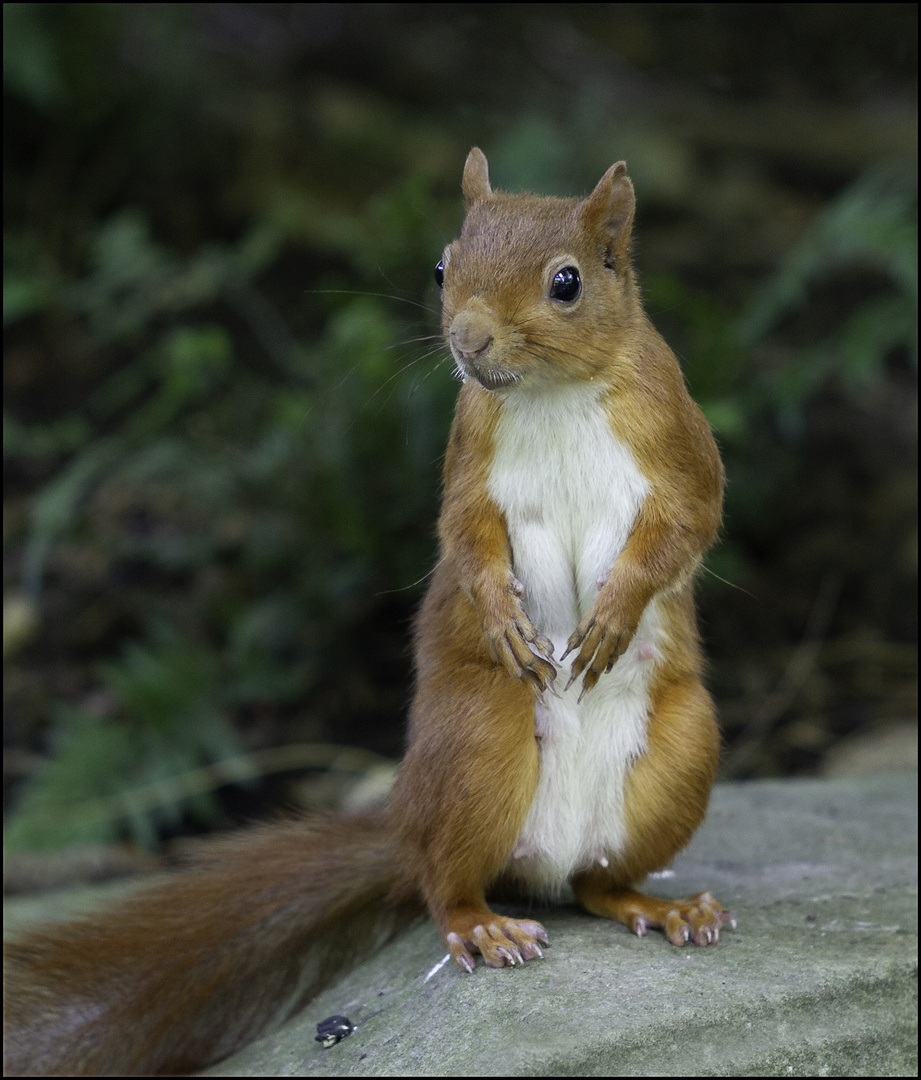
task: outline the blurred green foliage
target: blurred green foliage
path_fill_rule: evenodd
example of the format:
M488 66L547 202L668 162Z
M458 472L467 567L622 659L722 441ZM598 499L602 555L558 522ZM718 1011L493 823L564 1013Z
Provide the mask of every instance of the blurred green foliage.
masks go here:
M781 321L803 311L810 299L810 286L840 269L858 268L879 274L883 287L856 305L856 309L815 342L798 346L797 362L771 372L750 395L762 397L764 408L779 411L790 425L801 430L803 405L825 380L834 377L848 394L857 395L885 374L886 359L896 350L903 350L917 371L918 244L917 239L917 174L906 169L875 168L861 176L823 211L807 236L768 282L754 294L738 324L741 346L751 349L763 344Z
M14 393L4 412L4 458L8 481L7 585L38 613L39 630L10 665L13 744L47 748L48 761L21 785L6 839L12 849L129 837L151 847L162 832L215 819L214 797L185 798L171 780L192 769L283 738L364 738L392 754L408 688L407 624L433 560L440 464L455 391L439 340L431 267L461 218L457 187L467 127L443 135L412 106L334 77L299 76L269 61L256 73L201 44L200 6L12 5L4 6L4 86L9 108L5 178L4 317L7 379ZM894 356L917 370L917 176L894 166L867 170L830 202L783 264L744 295L717 296L675 268L642 277L654 321L663 310L693 389L721 439L730 473L727 539L710 563L718 573L743 582L752 564L751 534L766 536L809 432L809 408L831 385L855 400L885 379ZM501 185L565 193L591 184L595 162L585 147L608 146L605 112L592 86L572 103L569 123L527 109L496 132L493 175ZM814 295L839 273L871 277L855 303L815 320ZM162 784L153 806L131 792Z
M152 625L146 641L128 643L120 659L99 665L99 679L129 722L105 722L97 710L61 704L55 710L52 727L52 757L40 776L28 787L4 837L9 849L55 847L74 842L112 842L119 837L122 817L134 838L148 847L155 846L159 830L181 825L184 794L173 781L202 761L239 760L242 746L226 719L229 709L266 697L283 698L290 692L292 679L269 664L249 663L244 650L227 649L227 655L196 645L167 625ZM190 813L206 820L215 813L214 798L206 792L191 803ZM153 807L134 804L137 787L154 784L160 795ZM92 814L91 807L105 798L115 798L107 813ZM238 769L236 779L247 780L248 773Z

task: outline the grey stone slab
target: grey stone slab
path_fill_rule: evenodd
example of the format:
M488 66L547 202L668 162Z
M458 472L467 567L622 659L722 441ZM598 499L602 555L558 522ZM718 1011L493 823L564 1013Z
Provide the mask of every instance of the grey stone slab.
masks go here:
M277 1033L261 1039L205 1075L379 1076L776 1075L878 1076L917 1075L917 776L910 775L834 781L777 781L720 785L715 789L708 821L675 864L673 876L649 882L649 891L678 897L708 888L737 916L739 926L715 947L676 949L655 933L644 939L569 906L535 914L543 920L552 939L543 959L516 969L479 969L470 976L448 963L426 979L443 952L432 924L423 921L341 980ZM358 1030L338 1045L324 1050L314 1039L316 1023L331 1014L347 1014Z
M707 821L669 876L648 882L649 892L678 897L708 888L739 920L715 947L676 949L656 933L639 940L622 927L587 915L573 905L531 911L547 928L552 942L543 959L515 969L483 969L467 976L449 962L430 974L444 953L431 922L423 920L323 993L302 1014L204 1075L377 1076L774 1075L880 1076L917 1075L917 775L904 774L845 780L779 781L717 785ZM76 911L114 887L8 904L14 923ZM344 1013L358 1026L355 1034L326 1050L314 1040L318 1020Z

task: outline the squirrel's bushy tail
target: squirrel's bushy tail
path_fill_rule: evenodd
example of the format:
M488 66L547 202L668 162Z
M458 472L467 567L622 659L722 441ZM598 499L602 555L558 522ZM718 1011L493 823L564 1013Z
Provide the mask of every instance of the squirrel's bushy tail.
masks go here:
M224 1058L291 1015L335 975L376 947L423 910L421 902L401 891L395 838L383 816L333 816L256 827L234 840L218 842L194 869L174 875L82 918L29 930L6 948L5 1075L122 1075L188 1072Z

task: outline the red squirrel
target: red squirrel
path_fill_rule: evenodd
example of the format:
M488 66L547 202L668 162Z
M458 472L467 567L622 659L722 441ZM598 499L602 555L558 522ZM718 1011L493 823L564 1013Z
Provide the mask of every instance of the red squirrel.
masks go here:
M724 471L708 423L688 394L677 360L643 312L630 256L635 195L623 161L610 167L587 199L562 199L492 191L485 155L474 147L463 171L466 221L436 267L445 337L462 382L447 451L438 561L415 628L416 687L409 720L408 750L387 808L375 815L325 817L260 826L215 846L201 864L81 919L30 930L8 948L6 1073L113 1075L189 1072L225 1057L301 1007L325 982L427 908L459 967L518 965L541 956L548 935L538 921L496 915L486 903L489 892L553 896L568 882L588 912L620 921L639 935L659 929L673 945L715 943L731 916L706 892L681 901L655 899L636 890L648 873L667 866L703 819L720 752L713 705L701 681L703 659L694 613L693 576L720 522Z

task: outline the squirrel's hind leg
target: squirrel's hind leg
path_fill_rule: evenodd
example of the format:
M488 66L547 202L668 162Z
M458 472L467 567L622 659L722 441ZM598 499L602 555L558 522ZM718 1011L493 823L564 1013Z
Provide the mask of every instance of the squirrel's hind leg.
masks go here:
M534 713L534 695L530 688L488 660L450 657L450 678L440 665L429 666L420 680L412 711L410 744L391 803L394 823L400 833L404 862L419 892L423 895L451 955L463 970L472 971L478 953L489 966L512 966L541 955L539 942L546 942L548 936L538 922L501 917L489 909L485 893L507 861L521 832L536 789L539 766Z
M687 676L677 679L662 678L652 689L647 751L633 766L626 783L625 806L628 840L624 851L605 868L597 866L573 877L571 884L581 905L592 913L622 922L641 937L651 929L662 929L670 942L681 947L689 941L701 946L717 942L721 928L735 926L735 919L705 891L683 900L664 900L646 895L633 889L650 872L669 865L676 853L686 845L704 816L719 757L719 737L711 698L697 677Z

